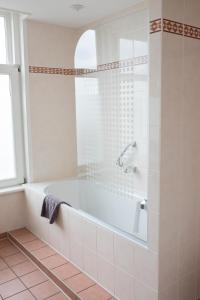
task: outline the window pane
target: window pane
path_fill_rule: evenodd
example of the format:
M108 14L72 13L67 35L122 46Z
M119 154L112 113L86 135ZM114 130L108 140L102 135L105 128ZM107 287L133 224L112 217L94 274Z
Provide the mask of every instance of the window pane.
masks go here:
M5 64L7 61L6 44L5 27L5 18L0 16L0 64Z
M13 131L12 108L11 98L10 91L10 80L9 75L0 74L0 180L4 180L14 178L16 177L15 163L14 144Z

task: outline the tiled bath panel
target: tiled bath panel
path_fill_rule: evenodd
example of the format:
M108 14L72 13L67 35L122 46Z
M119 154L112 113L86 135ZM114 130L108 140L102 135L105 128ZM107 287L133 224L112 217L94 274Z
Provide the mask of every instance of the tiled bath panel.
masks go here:
M142 244L127 238L108 228L102 226L92 221L81 216L78 211L64 205L61 207L58 218L56 223L49 225L48 220L40 217L40 210L43 200L42 185L36 184L31 184L26 186L27 220L27 228L43 241L45 241L53 250L48 248L49 257L52 251L56 250L76 267L86 274L93 280L99 284L116 298L122 300L149 300L146 295L151 294L151 300L157 300L158 295L157 291L158 279L157 275L158 263L158 255L155 249L157 249L157 237L156 230L153 226L157 221L157 214L150 214L151 222L152 226L150 235L149 248ZM44 253L42 249L34 251L35 255L44 259ZM63 271L62 266L57 270ZM143 291L141 295L141 288Z
M61 255L57 253L45 243L40 241L37 237L25 229L19 229L8 233L8 239L0 240L0 296L4 299L11 299L23 299L27 300L32 299L36 299L40 300L45 299L53 299L62 300L66 299L77 300L109 300L114 299L113 296L97 284Z

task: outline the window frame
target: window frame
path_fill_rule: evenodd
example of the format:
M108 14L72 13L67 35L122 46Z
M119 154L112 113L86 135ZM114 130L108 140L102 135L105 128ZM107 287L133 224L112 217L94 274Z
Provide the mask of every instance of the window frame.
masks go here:
M19 42L17 42L17 38L20 39L19 20L19 16L13 13L8 12L0 11L0 17L5 17L5 27L6 41L7 59L6 64L0 64L0 74L9 75L10 81L10 92L12 107L13 132L14 142L15 167L16 175L14 178L0 180L0 189L22 184L24 183L24 175L25 171L24 164L25 159L24 152L23 122L22 107L21 79L21 74L20 69L21 67Z

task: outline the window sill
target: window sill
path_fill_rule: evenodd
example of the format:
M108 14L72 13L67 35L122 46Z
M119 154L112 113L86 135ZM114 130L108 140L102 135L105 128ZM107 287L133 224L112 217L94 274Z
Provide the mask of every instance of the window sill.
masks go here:
M20 185L16 186L5 188L0 189L0 196L3 195L10 194L18 192L20 192L24 191L24 187L23 185Z

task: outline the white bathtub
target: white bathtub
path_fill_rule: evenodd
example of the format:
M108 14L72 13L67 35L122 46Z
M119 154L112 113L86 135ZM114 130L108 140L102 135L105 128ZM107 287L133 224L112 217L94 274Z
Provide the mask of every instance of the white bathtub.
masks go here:
M147 238L147 209L140 209L140 203L145 200L137 195L131 196L112 192L103 187L101 184L97 184L84 179L74 179L72 180L67 180L49 184L44 190L44 194L51 194L57 197L71 205L73 209L75 209L83 216L92 220L93 221L108 227L123 234L127 235L130 237L134 236L145 241Z
M94 280L114 295L117 299L124 300L118 293L119 281L114 279L117 273L121 282L121 277L123 282L130 282L130 290L132 287L132 280L138 276L138 280L146 276L146 269L139 269L144 266L142 261L133 260L134 253L142 253L142 258L144 254L149 258L148 246L142 241L146 238L147 216L147 211L143 210L142 212L138 210L138 204L142 199L136 196L130 197L117 193L115 194L105 189L100 185L84 180L73 179L56 182L29 184L25 185L26 200L26 227L41 239L45 241ZM69 203L72 207L65 205L61 205L58 217L55 223L50 225L49 220L40 216L43 200L46 194L53 194ZM139 270L136 276L136 270Z

